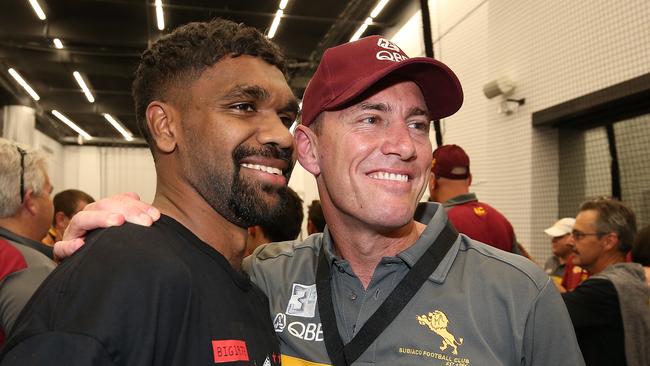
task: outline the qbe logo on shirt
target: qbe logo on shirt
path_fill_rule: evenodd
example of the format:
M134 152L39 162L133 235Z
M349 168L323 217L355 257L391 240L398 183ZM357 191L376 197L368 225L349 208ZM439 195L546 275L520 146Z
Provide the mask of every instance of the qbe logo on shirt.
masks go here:
M314 317L317 301L316 285L305 285L293 283L291 296L285 314L299 317Z

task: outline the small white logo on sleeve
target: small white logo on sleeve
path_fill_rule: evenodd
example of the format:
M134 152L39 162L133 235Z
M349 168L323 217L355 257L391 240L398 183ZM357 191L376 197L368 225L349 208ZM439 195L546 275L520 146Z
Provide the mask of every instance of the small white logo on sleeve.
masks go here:
M317 301L316 285L305 285L294 283L292 289L292 294L286 309L286 314L299 317L314 317Z
M273 323L275 332L277 333L281 333L284 329L286 326L286 318L285 314L281 313L278 313L274 319Z

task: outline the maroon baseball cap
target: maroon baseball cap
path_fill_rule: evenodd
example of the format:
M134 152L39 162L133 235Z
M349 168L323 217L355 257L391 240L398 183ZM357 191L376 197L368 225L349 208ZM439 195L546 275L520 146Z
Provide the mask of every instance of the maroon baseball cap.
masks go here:
M469 177L470 173L470 161L468 156L460 146L453 144L451 145L443 145L439 147L433 152L432 171L437 178L460 179L465 179Z
M446 65L434 59L426 57L409 58L396 44L380 36L370 36L326 50L316 71L305 90L302 108L302 124L309 126L322 111L336 110L344 106L367 90L376 83L388 75L399 75L416 83L421 89L432 119L439 119L452 115L461 107L463 100L463 92L458 78Z

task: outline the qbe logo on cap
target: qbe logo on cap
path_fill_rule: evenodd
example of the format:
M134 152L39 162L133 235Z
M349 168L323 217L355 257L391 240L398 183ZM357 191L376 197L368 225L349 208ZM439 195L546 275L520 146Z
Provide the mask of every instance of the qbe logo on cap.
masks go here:
M376 53L376 58L379 60L386 60L396 62L400 62L405 60L409 58L407 57L399 47L395 44L389 41L384 38L379 38L377 42L378 46L384 49Z

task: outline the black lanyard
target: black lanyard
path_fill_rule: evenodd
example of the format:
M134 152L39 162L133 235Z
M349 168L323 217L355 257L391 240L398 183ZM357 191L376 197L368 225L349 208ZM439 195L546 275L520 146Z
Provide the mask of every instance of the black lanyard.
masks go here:
M383 331L397 316L435 270L459 235L452 225L448 222L434 242L414 265L391 293L348 344L344 345L339 332L332 300L330 277L330 266L324 254L325 249L321 247L319 257L316 276L317 298L318 306L326 348L331 361L334 366L347 366L356 361Z

